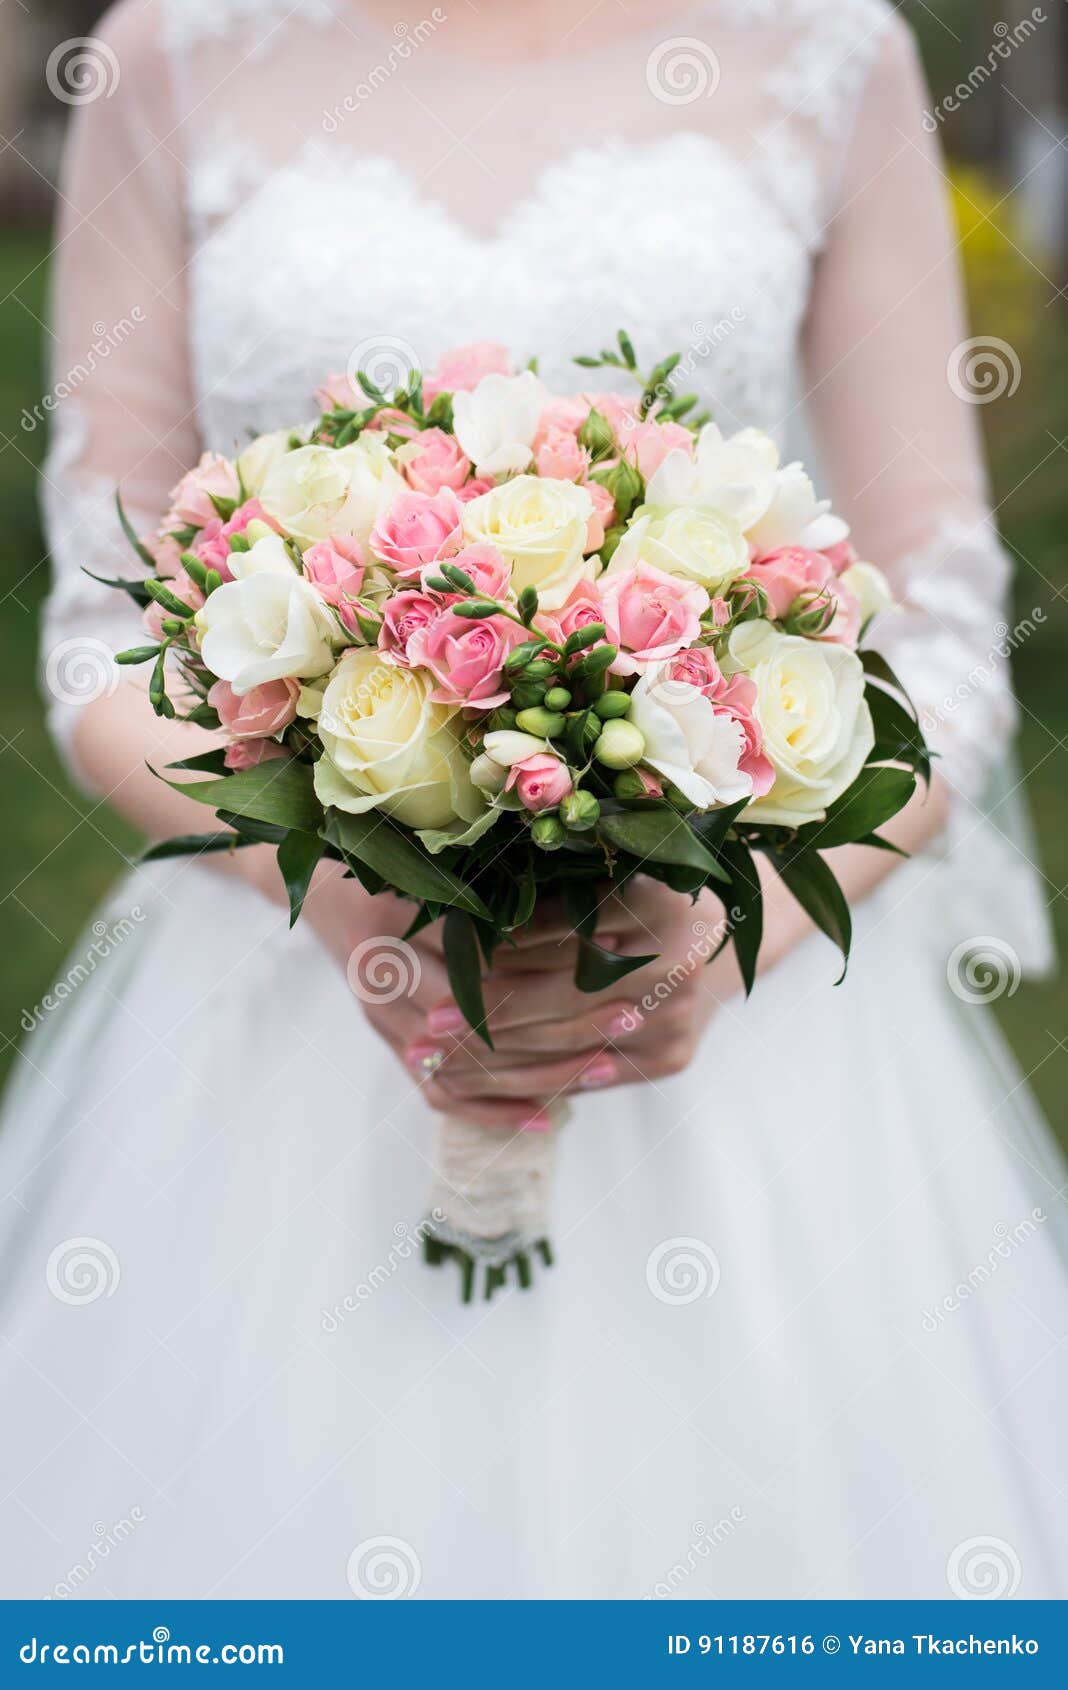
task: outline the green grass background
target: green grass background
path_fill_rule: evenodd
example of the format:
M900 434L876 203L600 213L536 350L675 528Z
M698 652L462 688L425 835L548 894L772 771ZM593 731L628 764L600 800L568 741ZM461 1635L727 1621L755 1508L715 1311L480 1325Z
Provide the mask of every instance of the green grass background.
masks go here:
M38 614L49 576L36 506L35 468L44 447L43 430L25 433L17 419L45 390L42 319L47 277L45 238L26 233L0 241L0 413L4 443L0 452L0 542L5 595L0 628L0 738L3 799L0 812L0 951L5 963L0 991L0 1065L15 1062L20 1017L64 971L63 957L137 841L118 817L74 792L46 736L36 686ZM1049 304L1053 292L1030 267L1019 263L999 233L999 212L990 223L974 209L983 184L969 183L962 209L974 228L967 247L975 330L1004 335L1021 348L1024 372L1019 392L986 409L999 518L1018 563L1017 602L1022 615L1040 606L1047 620L1017 655L1017 686L1024 709L1021 751L1040 844L1047 896L1063 948L1068 931L1068 684L1068 623L1065 480L1068 469L1068 338L1063 307ZM1068 1054L1059 1041L1068 1034L1068 985L1024 984L996 1010L1055 1126L1063 1130L1068 1082ZM999 933L996 903L986 930Z

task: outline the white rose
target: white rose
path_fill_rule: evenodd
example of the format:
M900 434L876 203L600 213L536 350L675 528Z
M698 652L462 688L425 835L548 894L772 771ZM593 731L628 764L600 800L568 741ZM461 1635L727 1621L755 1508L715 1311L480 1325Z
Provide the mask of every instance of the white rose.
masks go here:
M760 519L746 528L747 538L759 556L789 546L799 546L814 550L825 550L838 544L848 538L850 526L831 512L830 501L817 499L812 481L798 461L779 469L775 475L772 500Z
M325 689L317 725L325 752L314 767L315 790L321 802L355 814L377 808L412 828L444 828L457 818L473 822L486 806L471 784L468 764L461 747L462 718L457 710L431 701L432 680L425 672L384 663L378 651L365 648L353 651L338 664Z
M752 777L738 768L745 748L745 735L739 723L724 712L716 713L710 700L693 684L671 679L669 663L649 668L634 687L628 720L646 739L642 761L677 786L689 801L701 810L732 804L752 795Z
M758 429L745 429L726 439L715 424L708 424L700 431L693 456L678 448L667 455L649 482L646 491L646 506L668 509L685 506L715 511L734 520L744 530L763 516L773 499L780 452L771 437Z
M406 488L384 440L365 434L351 445L337 450L317 444L295 449L278 459L268 473L259 495L265 512L305 548L332 535L352 536L365 544L379 514Z
M821 819L827 808L856 781L874 744L874 730L864 692L865 674L858 656L843 646L785 634L761 620L740 625L731 637L729 667L744 670L757 685L756 713L763 732L763 749L776 771L775 783L767 795L754 801L746 812L747 821L798 826Z
M263 683L284 678L313 679L326 673L336 661L332 642L340 636L337 622L311 585L298 574L281 538L273 533L261 539L245 553L232 553L230 563L235 579L215 589L198 612L195 621L202 656L207 667L240 695Z
M858 561L843 572L839 579L841 583L856 599L860 608L860 619L862 628L875 615L898 608L891 588L883 572L870 563Z
M245 448L236 461L242 485L249 496L258 496L271 469L288 452L290 440L295 430L281 429L257 437Z
M531 461L533 443L547 396L544 386L530 370L515 377L492 373L484 377L473 390L453 394L453 424L455 436L465 454L475 464L477 476L496 476L516 473L527 468Z
M523 474L470 501L464 508L463 529L468 541L492 543L513 566L512 589L517 596L528 585L537 589L543 610L560 609L578 581L592 579L598 566L583 556L588 525L594 506L588 490L571 482Z
M662 513L646 509L629 525L608 566L609 575L634 567L643 560L665 573L701 584L712 597L721 595L734 580L744 574L749 564L749 549L738 522L715 511L681 507Z

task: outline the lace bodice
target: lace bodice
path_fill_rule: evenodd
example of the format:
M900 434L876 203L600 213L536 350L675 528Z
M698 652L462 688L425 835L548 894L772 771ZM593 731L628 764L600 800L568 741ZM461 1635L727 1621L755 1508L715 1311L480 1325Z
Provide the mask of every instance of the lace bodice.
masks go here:
M146 528L160 517L168 489L203 446L229 452L249 434L309 415L316 382L354 357L381 377L474 337L503 340L520 358L537 352L550 385L579 385L570 357L605 345L622 324L648 358L679 349L687 382L725 428L760 423L789 445L802 422L819 436L837 505L852 522L859 548L885 567L911 606L883 636L928 716L948 777L970 803L1009 743L1013 708L1003 662L959 707L946 706L995 646L1009 572L988 518L974 409L946 377L948 357L965 339L937 153L922 121L926 97L910 41L888 0L712 0L673 20L648 6L628 8L628 33L607 41L591 13L552 54L508 62L481 54L472 32L437 8L391 31L349 0L122 0L98 31L122 73L110 92L75 112L58 257L57 374L67 376L46 483L57 577L45 639L128 643L123 607L79 571L130 569L110 516L114 484ZM57 716L79 702L65 687Z

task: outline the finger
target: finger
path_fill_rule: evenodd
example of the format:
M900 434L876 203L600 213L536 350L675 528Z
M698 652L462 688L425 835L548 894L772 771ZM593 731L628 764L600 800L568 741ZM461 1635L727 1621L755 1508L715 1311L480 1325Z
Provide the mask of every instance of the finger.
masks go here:
M450 1016L445 1032L439 1032L441 1022L428 1018L427 1035L441 1044L450 1062L469 1062L492 1068L496 1066L511 1067L529 1061L532 1056L575 1054L639 1036L646 1020L637 1005L625 1000L611 1000L607 1003L590 1005L583 1017L500 1030L495 1038L492 1052L468 1029L449 1031L454 1022Z
M613 1053L602 1049L584 1052L579 1056L555 1062L489 1070L477 1067L455 1068L448 1061L441 1067L436 1081L452 1096L460 1100L528 1098L533 1095L551 1099L573 1091L601 1089L629 1081L632 1075L624 1070Z
M504 1134L524 1132L542 1133L551 1130L552 1123L541 1105L531 1098L517 1099L503 1098L492 1100L471 1097L460 1099L445 1089L439 1081L431 1080L422 1087L422 1094L429 1105L438 1112L460 1116L467 1122L500 1131Z

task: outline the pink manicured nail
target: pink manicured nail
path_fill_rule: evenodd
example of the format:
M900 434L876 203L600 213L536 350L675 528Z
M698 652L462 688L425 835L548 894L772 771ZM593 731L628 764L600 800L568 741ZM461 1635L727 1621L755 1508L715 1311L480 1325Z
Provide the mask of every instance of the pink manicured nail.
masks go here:
M616 1078L617 1072L615 1063L607 1059L598 1059L585 1069L579 1079L578 1084L584 1089L595 1089L608 1085Z
M459 1008L453 1005L442 1005L430 1011L427 1020L428 1031L433 1035L454 1034L462 1031L468 1026L464 1016Z
M614 1015L608 1025L607 1036L613 1040L623 1038L631 1035L640 1029L645 1019L640 1010L632 1006Z
M432 1044L416 1042L405 1050L405 1062L410 1072L416 1077L423 1080L431 1078L445 1060L445 1052Z
M542 1133L552 1130L552 1122L544 1112L538 1111L522 1123L520 1131Z

